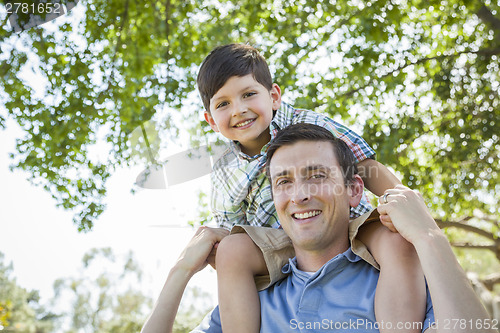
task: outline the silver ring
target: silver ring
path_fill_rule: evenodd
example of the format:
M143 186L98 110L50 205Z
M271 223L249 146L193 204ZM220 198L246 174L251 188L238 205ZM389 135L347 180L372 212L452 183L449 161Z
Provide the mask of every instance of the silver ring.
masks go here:
M386 204L388 203L387 196L388 198L389 193L385 193L382 198L383 198L383 203Z

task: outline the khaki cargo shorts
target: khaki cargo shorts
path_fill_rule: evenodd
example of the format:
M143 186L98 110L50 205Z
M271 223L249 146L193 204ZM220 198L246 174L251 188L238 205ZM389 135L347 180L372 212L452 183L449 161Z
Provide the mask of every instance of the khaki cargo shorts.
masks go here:
M263 254L269 274L264 276L257 276L255 280L258 290L262 290L282 279L287 275L282 272L282 267L288 262L289 258L293 258L295 254L290 238L286 235L283 229L279 229L244 225L235 225L231 231L231 234L240 233L246 233L261 250ZM359 228L364 224L379 221L379 215L376 209L375 209L349 222L349 235L352 251L364 260L379 270L379 266L366 247L360 240L356 238Z

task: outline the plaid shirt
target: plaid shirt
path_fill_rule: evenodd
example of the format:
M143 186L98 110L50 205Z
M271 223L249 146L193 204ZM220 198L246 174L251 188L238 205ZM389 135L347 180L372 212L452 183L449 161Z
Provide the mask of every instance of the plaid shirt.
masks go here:
M271 185L265 174L266 154L269 143L264 146L259 154L251 157L241 152L238 142L231 142L230 146L214 165L211 175L212 188L211 203L212 212L217 225L230 230L234 225L239 224L281 228L271 196ZM270 125L271 140L275 137L280 130L290 125L298 123L309 123L321 126L329 130L337 137L343 140L351 149L355 156L357 162L374 157L375 153L369 145L358 135L343 125L338 123L324 115L312 111L296 109L286 103L282 103L281 107L276 113ZM362 200L357 207L351 208L351 218L359 216L370 210L371 206L364 194Z

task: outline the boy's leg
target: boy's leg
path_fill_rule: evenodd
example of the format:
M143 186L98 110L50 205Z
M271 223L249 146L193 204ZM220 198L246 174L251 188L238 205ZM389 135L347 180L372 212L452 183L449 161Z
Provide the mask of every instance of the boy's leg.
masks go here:
M424 321L426 310L426 291L424 275L416 252L412 245L408 242L398 233L394 233L378 222L372 222L360 228L358 237L366 246L380 266L380 274L375 297L375 313L377 321L381 324L380 332L420 332L417 324ZM403 324L403 327L396 327Z
M219 304L222 328L224 332L259 332L260 328L260 303L256 285L254 281L254 276L268 274L263 254L248 235L243 233L226 236L217 247L216 263L218 286Z

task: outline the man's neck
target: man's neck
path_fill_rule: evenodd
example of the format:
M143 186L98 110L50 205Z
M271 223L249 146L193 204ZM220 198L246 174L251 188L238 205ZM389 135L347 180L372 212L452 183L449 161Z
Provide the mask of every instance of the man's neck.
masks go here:
M346 236L345 240L340 241L333 244L327 248L318 250L313 250L295 249L296 253L297 264L297 268L303 271L310 272L316 272L325 264L330 260L339 254L344 253L350 246L348 238Z

